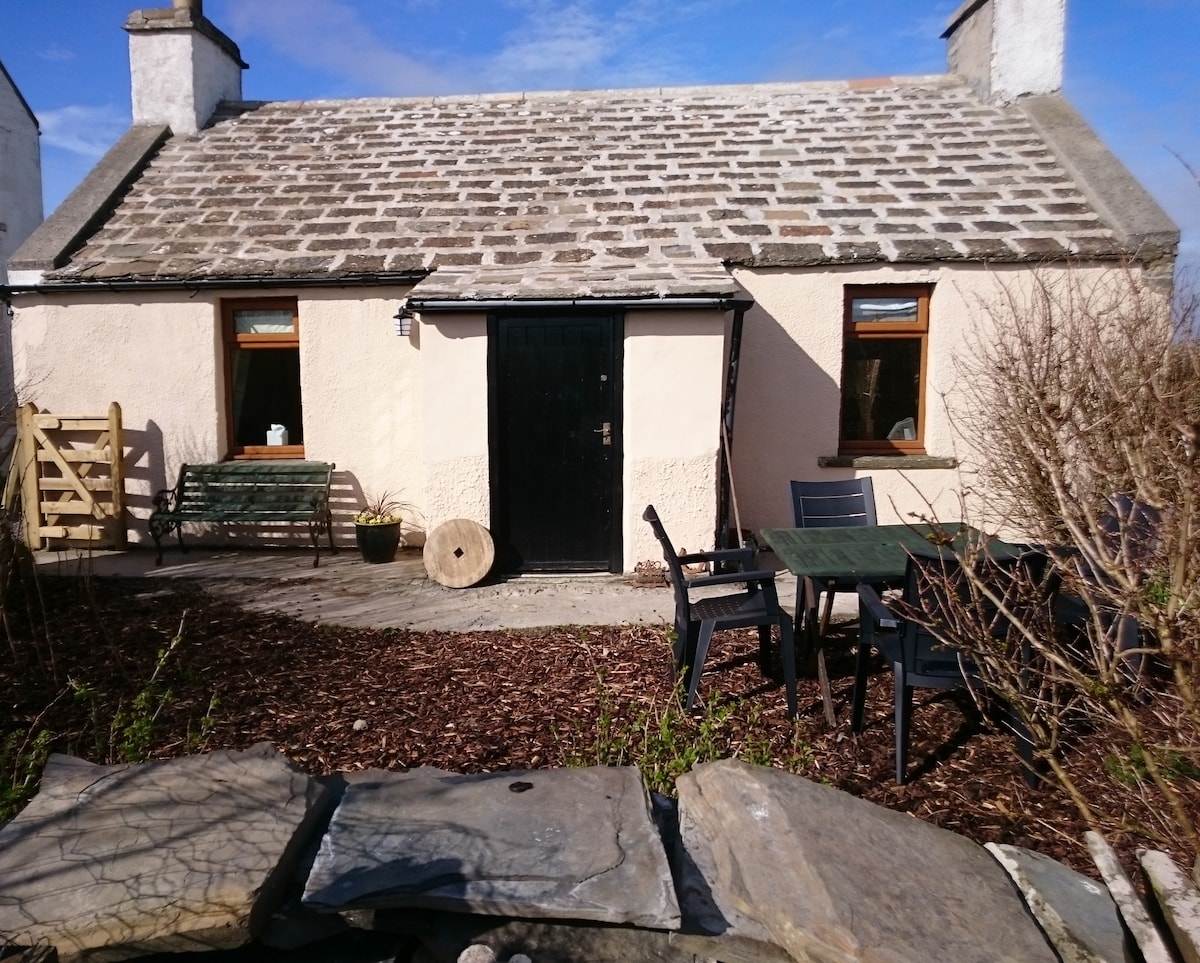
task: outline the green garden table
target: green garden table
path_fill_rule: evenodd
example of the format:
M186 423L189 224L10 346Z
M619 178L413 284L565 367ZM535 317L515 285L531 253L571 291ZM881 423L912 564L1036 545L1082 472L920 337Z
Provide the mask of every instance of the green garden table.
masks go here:
M942 547L959 550L982 538L978 531L965 524L951 523L939 526L902 524L873 526L763 529L759 533L762 540L798 580L795 625L804 640L808 659L816 659L826 719L831 726L836 723L817 616L817 585L833 579L855 579L860 582L900 584L904 578L909 555L932 554ZM1002 555L1021 552L1025 548L993 539L987 542L987 553Z

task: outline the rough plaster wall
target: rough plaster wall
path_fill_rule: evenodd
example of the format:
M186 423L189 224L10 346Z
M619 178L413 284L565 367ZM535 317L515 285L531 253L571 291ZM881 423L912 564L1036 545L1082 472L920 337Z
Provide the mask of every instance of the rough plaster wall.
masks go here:
M976 339L992 331L996 306L1008 288L1017 299L1030 287L1032 268L1015 266L990 269L977 265L949 265L938 268L900 266L868 269L740 271L736 275L758 305L747 319L737 399L733 466L744 528L790 526L793 522L788 480L832 480L867 474L873 479L880 524L895 523L930 515L949 521L964 517L958 493L975 487L972 466L978 461L970 441L957 431L950 413L964 404L965 388L957 359L973 356ZM926 448L928 455L959 459L960 467L949 469L906 469L899 458L895 469L822 468L817 458L837 454L844 285L933 283L925 405ZM1000 523L989 515L986 499L981 493L965 506L968 517ZM1102 269L1073 269L1079 278L1098 279L1107 276ZM1041 267L1048 277L1062 276L1065 268Z
M995 10L993 52L995 64L992 85L993 96L1003 101L1009 101L1026 94L1046 94L1058 91L1062 88L1065 35L1065 0L1000 0Z
M989 283L987 272L949 269L886 267L866 270L738 272L738 278L758 304L744 340L736 413L734 471L744 527L753 529L793 524L788 480L831 480L858 476L854 468L819 468L818 457L838 454L844 286L850 284L935 284L931 302L925 421L926 453L935 456L961 456L961 440L955 437L942 398L955 396L957 377L953 356L962 349L973 321L967 308ZM928 499L943 517L960 517L954 493L961 481L957 469L872 471L880 523L907 521L910 512L925 512Z
M373 289L369 296L347 300L348 290L332 289L307 292L298 301L306 457L336 464L332 504L339 537L352 540L351 518L366 498L388 493L413 507L405 512L405 539L419 544L424 523L420 511L424 502L420 411L422 362L416 333L404 338L396 334L394 316L408 289Z
M171 303L169 294L145 294L134 304L122 304L70 294L52 302L26 296L17 299L13 329L15 372L19 401L31 401L50 412L105 415L112 401L121 404L126 448L127 501L131 513L130 528L133 540L146 540L144 518L149 514L153 492L174 482L180 464L186 461L211 461L220 454L217 412L221 380L218 374L219 326L216 303L201 296L182 304Z
M37 126L26 110L19 97L4 75L0 73L0 284L6 279L5 265L9 257L41 222L43 217L39 137Z
M148 32L132 31L129 38L129 49L134 123L168 123L175 135L194 133L204 125L221 99L241 100L241 69L224 51L206 37L192 30L173 29Z
M625 322L624 410L624 551L624 568L629 571L639 560L661 559L661 551L641 513L647 504L654 504L677 548L699 551L712 548L716 522L721 400L724 382L725 317L717 311L687 313L630 313Z
M424 513L429 530L452 518L468 518L490 528L487 345L487 323L483 314L466 315L424 315L419 330L423 386L420 421L423 433Z
M981 98L988 100L992 93L993 33L994 11L993 3L989 2L980 7L970 18L959 26L947 41L948 70L966 79Z
M982 6L951 35L948 46L948 69L968 80L982 98L1007 103L1025 94L1045 94L1059 91L1062 85L1065 37L1065 0L994 0Z

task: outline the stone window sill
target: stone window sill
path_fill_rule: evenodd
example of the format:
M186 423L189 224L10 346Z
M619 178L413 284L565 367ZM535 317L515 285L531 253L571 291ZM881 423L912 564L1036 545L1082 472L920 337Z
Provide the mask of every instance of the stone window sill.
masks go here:
M818 466L825 468L850 468L864 470L908 470L949 469L957 468L959 463L957 458L925 455L829 455L818 457Z

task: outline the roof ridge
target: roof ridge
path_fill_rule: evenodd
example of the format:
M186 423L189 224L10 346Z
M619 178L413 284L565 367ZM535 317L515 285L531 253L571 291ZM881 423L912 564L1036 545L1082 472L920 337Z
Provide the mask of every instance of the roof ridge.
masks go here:
M668 85L622 88L591 88L415 95L380 95L363 97L228 101L224 104L233 109L248 109L270 105L313 105L370 102L448 106L459 104L530 102L577 97L604 99L687 96L715 94L772 94L805 93L823 89L836 92L893 87L932 86L967 86L958 76L947 74L882 76L881 77L767 82L738 84Z

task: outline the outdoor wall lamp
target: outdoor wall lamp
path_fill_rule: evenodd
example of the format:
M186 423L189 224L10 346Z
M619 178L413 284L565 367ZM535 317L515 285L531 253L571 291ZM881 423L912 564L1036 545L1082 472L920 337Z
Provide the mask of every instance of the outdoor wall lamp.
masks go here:
M398 312L394 317L396 334L402 337L407 337L411 334L413 322L417 319L417 314L413 311L406 304L401 306Z

